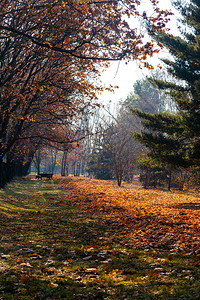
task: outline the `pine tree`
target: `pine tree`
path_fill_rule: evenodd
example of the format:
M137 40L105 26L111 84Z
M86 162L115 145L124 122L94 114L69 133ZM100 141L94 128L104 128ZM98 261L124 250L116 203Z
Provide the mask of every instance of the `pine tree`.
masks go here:
M157 111L163 110L166 100L164 93L161 92L156 88L149 82L148 78L144 78L146 79L136 81L133 86L134 91L129 94L126 99L123 103L123 105L128 107L137 108L146 112L154 113Z
M135 133L135 138L147 146L150 150L150 157L152 162L156 162L170 169L181 167L200 166L200 60L200 0L193 0L186 6L182 7L179 4L179 9L183 18L184 30L182 29L180 36L173 37L172 35L164 34L161 35L154 33L155 38L164 45L169 51L173 58L163 60L167 68L168 73L172 79L166 81L151 79L152 83L160 89L167 91L173 99L177 109L172 113L164 112L159 112L154 114L136 110L133 112L142 119L144 130L140 133Z

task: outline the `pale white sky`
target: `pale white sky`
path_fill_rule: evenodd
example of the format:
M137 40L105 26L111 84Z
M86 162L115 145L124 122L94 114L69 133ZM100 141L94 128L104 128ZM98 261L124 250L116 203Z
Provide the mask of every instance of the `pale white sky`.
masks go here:
M125 100L127 96L133 89L133 85L136 80L139 80L145 77L145 74L148 74L148 71L143 69L143 70L139 69L138 64L137 62L132 61L127 64L125 64L122 60L119 64L119 62L113 62L108 70L102 74L102 81L106 86L106 84L110 84L114 86L119 86L119 88L115 89L115 93L109 92L104 92L99 99L106 102L111 100L114 101L118 101L122 99Z
M133 85L136 80L139 80L150 74L150 71L145 69L140 69L137 61L132 61L127 64L123 62L112 62L110 68L102 74L102 79L103 83L108 85L110 84L114 86L116 85L120 87L116 90L114 94L113 93L105 92L99 98L101 102L106 103L109 101L115 102L121 100L125 100L127 96L133 89ZM170 0L159 0L159 4L162 9L171 9L173 12L176 11L172 8ZM175 16L170 18L175 19L167 26L171 28L173 33L176 26ZM150 61L152 61L155 68L159 61L158 57L154 56L154 59ZM167 55L167 51L163 50L160 54L162 57ZM143 1L146 2L146 0Z

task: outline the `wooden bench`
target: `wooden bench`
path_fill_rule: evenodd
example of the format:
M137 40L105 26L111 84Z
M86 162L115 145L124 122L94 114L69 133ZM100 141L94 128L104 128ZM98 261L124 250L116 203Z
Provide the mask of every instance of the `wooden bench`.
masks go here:
M52 179L53 175L52 173L41 173L37 175L36 174L36 179L40 179L45 178Z

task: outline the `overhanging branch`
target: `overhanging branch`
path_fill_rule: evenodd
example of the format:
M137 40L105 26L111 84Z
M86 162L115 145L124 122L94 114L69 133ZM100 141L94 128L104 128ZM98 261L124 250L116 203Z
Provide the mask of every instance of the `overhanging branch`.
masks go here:
M70 50L64 49L60 47L51 45L50 43L46 42L42 42L34 37L26 33L11 27L0 25L0 29L2 29L16 34L20 36L22 36L30 40L35 44L41 47L46 48L51 50L69 55L73 57L85 60L104 61L117 61L121 60L126 56L127 52L126 50L125 50L117 56L119 57L114 58L90 56L79 55L75 53L74 54L74 50Z

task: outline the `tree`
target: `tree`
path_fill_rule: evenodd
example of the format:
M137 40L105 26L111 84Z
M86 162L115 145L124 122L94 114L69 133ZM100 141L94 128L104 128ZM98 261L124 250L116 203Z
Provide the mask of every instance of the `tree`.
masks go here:
M3 0L0 4L0 63L1 67L0 76L0 187L7 181L6 171L10 155L13 151L15 144L22 145L19 140L31 140L34 144L32 150L36 152L38 140L45 140L51 145L65 144L69 146L69 140L64 133L65 129L70 126L73 119L77 114L80 116L102 88L93 78L99 77L101 67L108 67L109 60L136 59L145 60L147 56L157 52L159 47L154 47L153 43L143 40L143 35L135 29L131 28L125 18L130 15L142 18L136 8L140 1L135 4L128 0L124 2L112 1L59 1L36 0L25 1L13 0ZM155 14L154 18L147 15L143 18L151 23L154 30L160 30L164 31L170 12L161 10L157 6L157 1L150 0Z
M175 102L176 110L171 113L165 112L147 113L137 110L134 113L142 119L142 124L146 130L134 135L139 141L147 146L150 150L149 154L151 158L167 168L170 174L172 169L183 167L184 168L192 166L199 166L200 162L200 82L199 77L200 73L199 58L200 48L199 44L200 32L199 19L200 21L200 10L199 1L193 0L182 8L179 5L179 9L182 14L185 31L182 30L181 35L175 38L171 35L165 34L155 36L161 43L167 47L173 58L163 60L167 68L168 72L172 77L172 81L151 80L157 87L168 92Z
M6 172L1 171L3 166L7 171L11 153L13 158L13 148L17 143L19 152L19 140L32 140L32 150L37 148L38 141L44 140L49 142L50 144L63 143L69 144L69 140L66 134L66 129L76 116L76 114L82 115L83 111L86 106L85 101L96 97L93 92L94 85L85 81L88 77L88 70L82 71L82 77L76 77L78 70L82 69L81 65L67 60L59 54L52 59L43 49L33 45L29 47L21 37L17 37L6 43L2 42L1 71L1 76L0 131L0 187L12 176L6 176ZM89 62L85 64L90 71L91 63Z
M98 125L92 149L88 166L89 171L97 178L102 179L107 179L116 178L118 186L121 186L122 180L132 181L131 180L135 171L136 155L138 158L140 152L139 150L140 146L131 138L131 132L137 124L132 122L133 118L130 119L130 113L127 112L127 108L122 105L118 106L118 111L116 115L110 111L109 107L104 107L104 113L104 117Z
M40 173L41 163L44 156L44 151L41 151L43 150L39 148L36 152L35 152L33 161L34 167L35 167L37 171L37 175L41 174Z
M136 152L136 148L134 142L131 138L131 126L126 123L127 119L118 116L115 123L114 120L110 125L105 131L106 141L106 148L111 157L113 164L113 172L117 181L119 187L121 185L122 181L125 177L129 178L124 174L128 173L127 171L131 163L134 165L134 161Z
M144 20L150 24L153 30L165 31L166 25L169 16L171 12L159 8L157 1L153 0L148 0L152 7L150 13L140 13L140 1L133 2L128 0L122 1L68 1L57 0L50 3L46 0L31 0L22 2L18 0L3 0L1 3L1 21L0 28L6 38L19 36L26 40L29 44L33 44L43 48L47 51L63 53L71 59L88 60L120 60L125 57L131 59L141 58L142 62L149 55L157 51L152 43L143 41L143 34L135 28L131 28L126 19L132 17L138 17Z
M125 101L122 102L117 108L116 114L110 111L109 107L104 107L104 117L100 124L98 124L98 135L93 143L95 146L90 156L89 168L96 177L101 179L116 178L118 185L121 186L122 180L132 181L134 175L138 172L137 167L137 160L144 156L145 152L142 145L132 139L132 133L141 129L141 123L138 117L134 117L130 111L130 108L142 108L148 111L154 112L159 109L165 106L166 100L162 93L151 85L147 79L137 81L134 85L134 91L129 94Z
M127 97L123 104L124 105L128 107L135 108L149 113L153 113L159 111L164 110L167 103L166 102L166 95L165 95L152 85L148 79L149 78L146 78L142 80L137 80L133 86L134 91L130 93Z
M168 103L168 99L166 99L165 95L152 85L146 77L145 79L136 81L133 86L134 90L131 92L123 103L119 114L121 123L123 119L123 123L127 127L122 131L129 133L129 140L126 147L125 153L121 154L128 158L129 157L124 173L123 177L126 179L130 178L131 180L134 173L138 172L138 165L137 161L143 159L146 153L146 149L139 143L135 141L132 141L132 135L133 133L142 129L142 125L138 117L132 115L131 111L134 109L138 109L142 110L146 112L150 112L152 113L157 111L164 110ZM127 151L129 147L129 156ZM127 166L132 166L131 168Z
M94 151L89 155L88 162L88 171L90 175L91 177L91 175L98 179L108 180L113 178L113 164L111 155L107 150L105 143L101 143L101 145L92 150Z

